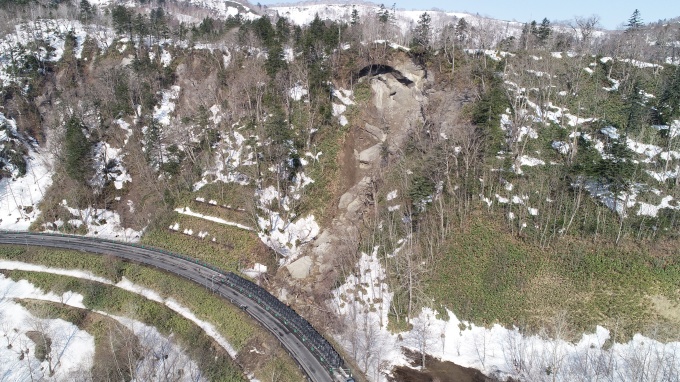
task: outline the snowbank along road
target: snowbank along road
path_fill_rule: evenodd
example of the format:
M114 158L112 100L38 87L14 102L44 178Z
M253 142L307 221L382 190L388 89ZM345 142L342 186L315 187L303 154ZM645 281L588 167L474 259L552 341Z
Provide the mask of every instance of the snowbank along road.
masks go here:
M290 329L288 318L266 304L262 305L262 300L256 297L243 288L233 287L234 284L225 282L226 278L234 279L235 275L221 271L215 268L192 259L158 249L103 240L75 236L1 231L0 236L0 244L7 244L41 246L69 249L114 256L130 261L152 266L188 279L208 288L242 308L275 336L298 363L312 382L331 381L340 377L333 371L343 364L339 356L332 361L318 353L318 348L306 340L295 335ZM322 340L328 347L329 351L337 356L336 352L326 341Z

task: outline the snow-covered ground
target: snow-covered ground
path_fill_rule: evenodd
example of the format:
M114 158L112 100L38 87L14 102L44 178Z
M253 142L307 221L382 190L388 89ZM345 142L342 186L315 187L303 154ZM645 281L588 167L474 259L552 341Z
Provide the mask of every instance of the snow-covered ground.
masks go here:
M298 101L302 100L303 98L304 97L308 95L308 90L301 85L302 84L297 84L297 85L290 89L289 91L289 95L293 100Z
M353 93L351 90L341 89L334 89L332 93L335 98L341 102L332 104L333 116L338 118L338 120L341 126L346 126L349 122L346 116L344 115L347 110L347 106L351 106L356 104L352 99L353 97Z
M44 223L43 227L46 232L53 232L58 230L68 223L71 227L78 228L85 225L86 231L85 236L92 237L96 237L131 242L138 242L144 232L122 227L120 219L120 215L116 212L104 209L98 209L90 207L84 209L70 208L64 199L61 204L70 214L73 217L67 221L60 220ZM133 208L132 204L128 205Z
M221 139L216 146L214 150L215 154L212 168L207 169L203 174L202 179L192 186L196 192L206 185L220 181L224 183L237 183L243 185L248 185L251 181L248 176L239 171L238 167L245 166L251 166L255 165L254 156L253 152L249 150L246 144L246 137L240 132L241 126L234 124L229 132L225 132L221 134ZM222 121L223 117L223 113L219 105L214 105L209 109L212 114L211 121L216 125Z
M114 186L117 190L121 190L125 184L133 180L122 162L124 155L121 148L115 148L106 142L100 142L95 145L93 159L96 176L90 182L90 184L100 189L104 187L107 181L113 181Z
M94 352L94 337L70 323L60 319L43 319L36 317L12 299L37 299L57 302L66 301L73 306L82 307L82 297L68 292L61 296L51 293L47 294L26 281L13 281L0 274L0 332L2 332L3 343L0 347L0 373L2 381L57 380L76 380L82 371L91 369ZM45 333L51 340L50 360L40 361L35 357L36 345L26 334L32 331ZM50 364L55 375L50 376Z
M235 349L219 332L212 324L198 318L191 310L180 304L171 298L164 298L156 292L133 283L124 278L120 282L116 283L86 271L61 269L13 261L0 260L0 269L40 272L62 275L84 279L115 286L130 292L138 294L150 300L158 302L166 306L183 317L193 322L203 330L228 352L232 358L236 357L237 353ZM50 299L50 301L63 302L61 301L69 302L73 306L84 308L82 304L82 296L67 291L63 296L58 296L50 293L46 294ZM4 292L0 296L9 296L8 288L1 288L0 292ZM0 280L4 280L4 276L0 275ZM25 281L19 282L29 284Z
M215 17L226 18L230 16L235 16L239 14L246 20L253 20L259 18L259 16L251 10L246 8L241 4L235 1L225 0L185 0L181 1L200 7L213 11ZM99 7L107 7L115 4L122 3L128 6L136 6L142 1L126 0L122 1L118 0L89 0L90 4ZM187 16L189 19L188 21L199 21ZM187 20L178 20L186 22Z
M70 32L75 38L74 54L76 58L81 58L84 42L87 37L91 38L97 44L100 49L105 49L112 45L115 34L110 28L95 26L83 26L78 20L48 19L41 19L32 22L17 24L14 32L5 36L0 39L0 82L4 85L21 80L13 74L12 67L19 64L29 55L36 56L39 60L57 62L63 57L66 37ZM31 50L25 48L35 41L44 41L51 51L50 53L43 47Z
M303 177L289 189L290 197L281 196L275 187L271 186L257 192L259 208L264 216L258 215L258 223L260 230L258 234L261 240L281 257L280 262L282 266L294 261L300 253L303 245L310 242L320 233L320 228L312 214L305 217L297 217L294 213L290 213L291 208L290 203L299 198L299 194L306 185L311 183L311 179L304 179L304 173L299 173L298 178ZM281 211L274 210L275 205L280 205Z
M280 256L282 265L294 261L301 251L302 246L310 241L319 234L320 229L313 215L300 217L295 215L294 206L301 197L305 187L314 182L301 170L312 161L318 161L321 151L315 154L308 152L299 160L302 167L295 175L292 182L285 191L280 193L275 187L271 186L256 190L254 195L258 209L258 222L257 229L259 238ZM238 123L231 126L230 132L223 133L214 150L215 154L213 166L204 172L201 180L193 185L194 190L198 191L208 184L218 182L248 185L253 181L242 172L244 166L255 166L254 155L241 131L242 127ZM196 213L187 208L177 208L178 213L196 217L220 224L230 225L249 230L253 228L219 218ZM223 119L223 114L218 104L210 108L213 123L217 124ZM291 89L291 97L303 99L304 89L300 85ZM354 103L350 100L351 92L342 91L337 93L347 104ZM190 229L183 229L183 233L190 235L198 234L203 239L208 236L208 232L195 232ZM180 227L177 222L169 228L180 232ZM268 171L277 172L276 166L272 166Z
M195 217L216 223L235 227L250 231L254 230L250 227L246 226L239 223L231 222L217 217L206 215L201 214L193 211L188 207L178 208L174 210L180 214Z
M410 366L401 349L405 347L418 353L423 351L437 358L466 367L472 367L501 378L511 377L529 381L615 381L619 382L677 380L680 376L680 342L662 343L639 334L627 343L610 343L610 332L599 325L594 333L586 333L575 343L567 341L556 332L550 334L527 336L516 328L506 328L496 324L490 329L459 320L450 310L447 317L439 317L432 309L425 308L411 322L413 330L394 334L387 330L387 316L393 296L386 283L384 270L375 252L370 255L363 253L358 263L358 271L347 277L345 283L335 290L329 305L344 321L346 330L334 337L357 362L372 381L387 381L386 375L395 365Z
M160 105L154 107L153 117L155 121L165 126L170 125L171 119L171 115L175 108L175 104L173 101L177 99L181 90L180 86L174 85L170 89L161 92L162 98Z
M295 25L309 25L317 15L322 20L342 20L346 22L350 22L352 12L356 9L361 20L365 20L369 18L376 18L381 9L379 5L366 3L310 3L291 5L276 5L268 8L268 13L288 18ZM390 24L394 25L401 33L406 33L416 25L421 15L425 12L431 17L431 24L435 34L444 24L460 19L465 18L469 25L476 27L499 28L509 35L519 36L523 23L490 19L467 13L435 11L423 11L385 8L390 18Z
M52 156L44 149L30 149L27 164L27 171L25 176L0 179L0 229L27 230L32 223L37 220L40 213L37 206L52 183Z
M268 267L265 265L259 263L255 263L253 267L253 268L242 269L241 272L246 275L254 279L263 274L266 274Z
M6 342L0 349L0 374L3 380L11 381L46 380L60 381L75 380L87 375L93 364L95 347L94 336L61 319L46 319L35 317L13 299L29 299L62 303L72 307L84 308L82 295L66 291L62 296L44 292L25 280L15 281L0 275L0 290L2 294L0 301L0 329ZM182 348L177 345L169 338L162 335L154 328L135 320L123 317L110 316L132 331L137 337L143 356L138 360L135 369L136 379L150 381L169 375L181 376L177 381L204 381L197 364L187 356ZM49 375L49 361L40 362L34 357L36 344L27 337L29 331L42 331L51 341L51 351L53 375ZM98 313L108 315L104 311Z
M607 126L592 134L580 131L585 125L597 121L593 118L587 118L573 114L567 108L558 106L549 101L544 105L540 105L529 99L526 88L508 79L513 75L509 73L504 83L515 96L518 107L513 116L509 109L501 115L500 126L505 133L509 146L527 139L537 139L542 132L540 124L558 126L570 132L568 141L553 141L550 146L560 154L566 156L574 151L573 143L578 137L588 141L604 160L610 157L606 149L611 142L624 139L623 135L614 126ZM626 136L623 142L634 155L630 162L644 165L641 170L662 185L669 180L680 176L680 153L677 149L677 138L680 134L680 121L672 121L669 125L651 126L652 129L667 131L668 141L665 146L638 141L639 137ZM627 191L622 191L615 195L611 192L609 185L594 179L584 179L572 185L576 187L582 186L591 196L622 216L626 216L632 212L641 215L656 217L662 209L680 209L680 203L674 197L656 192L655 200L659 200L658 204L643 201L637 196L642 196L657 185L632 184ZM524 167L540 166L547 165L537 152L529 154L523 152L514 159L511 170L521 175ZM642 68L655 68L655 65L628 60L618 60ZM620 81L609 77L613 85L605 91L617 91ZM493 202L487 194L480 197L489 207ZM610 56L599 59L603 64L613 60ZM641 91L641 95L646 99L654 98L654 96ZM552 57L561 58L563 54L554 52ZM515 120L521 121L522 125L515 126ZM507 153L501 153L498 158L503 159ZM532 209L529 215L536 216ZM551 161L548 165L557 165Z

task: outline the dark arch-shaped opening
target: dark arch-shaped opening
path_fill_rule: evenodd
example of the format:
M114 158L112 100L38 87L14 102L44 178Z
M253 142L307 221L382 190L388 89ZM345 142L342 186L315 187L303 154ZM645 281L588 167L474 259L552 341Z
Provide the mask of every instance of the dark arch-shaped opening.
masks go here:
M371 64L361 69L358 73L357 78L368 76L373 76L383 74L390 74L399 82L408 87L413 86L414 82L405 77L401 72L397 70L393 67L388 65L378 64Z

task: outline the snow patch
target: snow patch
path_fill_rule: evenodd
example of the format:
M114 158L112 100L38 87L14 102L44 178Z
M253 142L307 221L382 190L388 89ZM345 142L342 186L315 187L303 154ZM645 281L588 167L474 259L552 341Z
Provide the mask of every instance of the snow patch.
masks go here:
M69 292L61 296L44 292L25 280L15 281L0 275L0 288L2 292L0 300L0 331L6 342L0 349L0 374L3 380L12 381L47 380L76 380L83 371L87 371L92 367L95 347L94 337L71 323L60 319L44 319L35 316L13 299L28 299L45 300L59 303L65 302L82 308L82 296ZM37 345L27 336L28 332L36 330L44 332L51 340L50 360L40 361L34 356ZM50 363L54 374L49 374ZM25 350L28 350L28 356L22 356Z
M302 246L307 243L311 242L320 232L320 228L313 215L311 215L291 221L283 217L277 212L269 212L269 216L264 217L258 216L258 224L260 229L259 236L263 242L281 256L280 265L283 266L288 264L295 260L300 253Z
M169 90L164 90L161 92L162 96L162 100L160 105L154 107L153 117L155 121L161 124L166 126L170 124L170 114L174 111L175 107L175 103L171 101L178 99L181 87L174 84Z
M249 277L254 278L256 278L263 274L267 273L267 266L259 263L255 263L253 267L254 268L242 269L241 272Z
M46 150L30 148L27 163L26 175L19 177L14 176L0 179L0 229L21 230L28 230L29 226L38 219L40 212L37 206L52 183L52 157Z
M170 298L165 299L156 292L147 288L138 285L131 282L128 279L124 278L118 283L115 286L130 292L141 295L148 299L162 303L172 310L193 322L203 330L228 352L232 358L236 357L237 353L233 346L222 336L212 324L199 319L187 308ZM77 270L67 270L17 262L0 261L0 269L14 269L67 275L74 277L100 282L110 285L115 285L112 281L95 276L88 272ZM59 296L49 293L45 295L50 297L50 301L60 302L65 301L74 301L72 305L83 308L82 302L83 296L68 292L61 296ZM22 284L24 289L26 287L30 294L20 298L31 298L30 295L36 295L37 288L25 281L20 281L16 284ZM17 288L9 287L3 287L2 281L6 278L0 274L0 291L3 291L0 296L7 296L9 291L15 291ZM1 308L0 312L4 312Z
M308 95L308 90L303 87L299 84L298 84L289 90L289 97L296 101L300 101L304 96Z
M659 211L666 208L671 209L680 210L680 205L676 202L674 207L670 203L675 199L671 196L665 196L658 205L655 205L643 202L638 203L640 206L637 215L642 215L646 216L657 217Z
M67 222L75 227L86 226L87 232L84 236L91 237L95 237L118 240L126 242L138 242L144 231L137 231L131 228L123 228L120 219L120 215L116 212L109 210L90 207L83 209L72 208L68 206L65 200L60 205L69 212L73 218ZM52 232L62 227L64 222L58 219L57 221L44 223L43 226L46 232Z
M562 381L603 379L615 372L619 381L634 381L641 367L647 370L660 370L680 352L680 342L671 342L664 344L638 334L628 343L610 343L610 332L599 325L594 332L583 334L580 340L573 343L558 337L526 336L517 328L506 328L496 324L489 328L477 326L470 322L459 320L453 312L447 309L443 318L430 308L423 308L418 315L411 320L412 330L393 334L387 327L387 319L393 296L386 282L386 273L377 255L378 247L370 254L362 253L355 271L347 277L345 283L335 290L329 304L344 321L346 330L334 336L349 354L355 354L360 366L373 381L387 381L387 372L395 366L410 366L401 349L405 347L419 353L423 351L441 360L453 362L464 367L471 367L503 380L509 377L521 380L544 380L547 369L551 371L550 379ZM601 368L601 359L607 359L609 367ZM642 360L635 354L646 354Z
M216 223L235 227L250 231L253 231L253 229L247 226L238 223L227 221L223 219L194 212L188 207L180 208L175 209L175 212L184 215L195 217Z
M241 166L251 166L255 165L254 157L252 152L247 152L246 138L233 128L231 132L222 134L222 138L215 149L214 166L203 173L202 179L193 186L194 190L198 191L207 184L219 182L246 185L250 184L249 177L237 170ZM215 112L213 112L213 120L216 124L222 118Z
M352 99L353 95L353 91L352 90L342 89L333 89L332 91L332 95L338 99L342 104L347 106L354 105L355 105L355 103Z

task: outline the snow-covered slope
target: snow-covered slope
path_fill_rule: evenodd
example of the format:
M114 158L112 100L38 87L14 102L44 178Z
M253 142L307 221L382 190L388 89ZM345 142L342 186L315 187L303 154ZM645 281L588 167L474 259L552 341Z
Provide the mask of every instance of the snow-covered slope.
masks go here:
M343 3L337 4L330 3L326 4L314 3L310 4L303 3L291 5L268 7L267 13L285 17L298 25L305 25L311 23L317 14L323 20L330 20L350 22L352 12L356 9L361 20L372 18L376 20L381 9L379 5L370 3L356 4ZM523 24L518 22L498 20L483 17L466 13L437 11L429 11L394 9L385 9L389 13L393 23L404 34L415 25L422 14L426 12L430 15L435 30L449 23L464 18L472 26L483 26L488 30L496 32L500 35L518 35L521 31Z
M85 309L82 295L69 291L61 295L50 292L45 292L25 280L16 281L0 275L0 291L3 291L0 301L0 332L6 340L6 346L0 348L0 374L4 380L23 381L38 377L40 380L53 381L80 380L90 369L94 361L95 339L91 334L80 329L71 323L60 319L44 319L34 316L14 299L26 299L48 301ZM155 328L133 319L110 315L105 312L96 312L112 318L131 330L139 340L141 347L147 356L141 356L134 368L139 380L153 380L169 373L176 373L178 381L206 381L197 365L176 342L172 336L166 337ZM196 317L190 310L171 299L165 299L156 292L132 283L125 278L117 284L82 271L50 268L17 262L0 261L0 269L13 269L56 274L95 281L120 288L165 305L179 315L193 322L204 330L234 358L237 354L232 345L222 337L213 325ZM35 354L35 345L26 334L36 330L43 330L51 341L53 375L48 375L48 361L40 361L30 355ZM164 362L159 362L155 355L161 353L165 354ZM29 350L29 357L20 356L25 349Z
M254 19L259 17L250 4L244 1L228 0L176 0L181 5L190 5L202 8L213 12L215 17L226 18L230 16L234 17L239 14L245 19ZM89 0L91 4L100 7L105 7L118 5L133 6L139 6L143 5L141 1L137 0Z
M14 229L27 230L31 223L37 219L40 213L37 206L52 183L52 155L45 150L26 145L18 137L16 130L16 121L7 118L0 112L0 124L3 128L0 132L0 145L3 156L0 160L6 176L0 178L0 229ZM20 155L18 160L11 152L20 148L27 151L27 156ZM25 174L18 168L22 166L25 170Z

